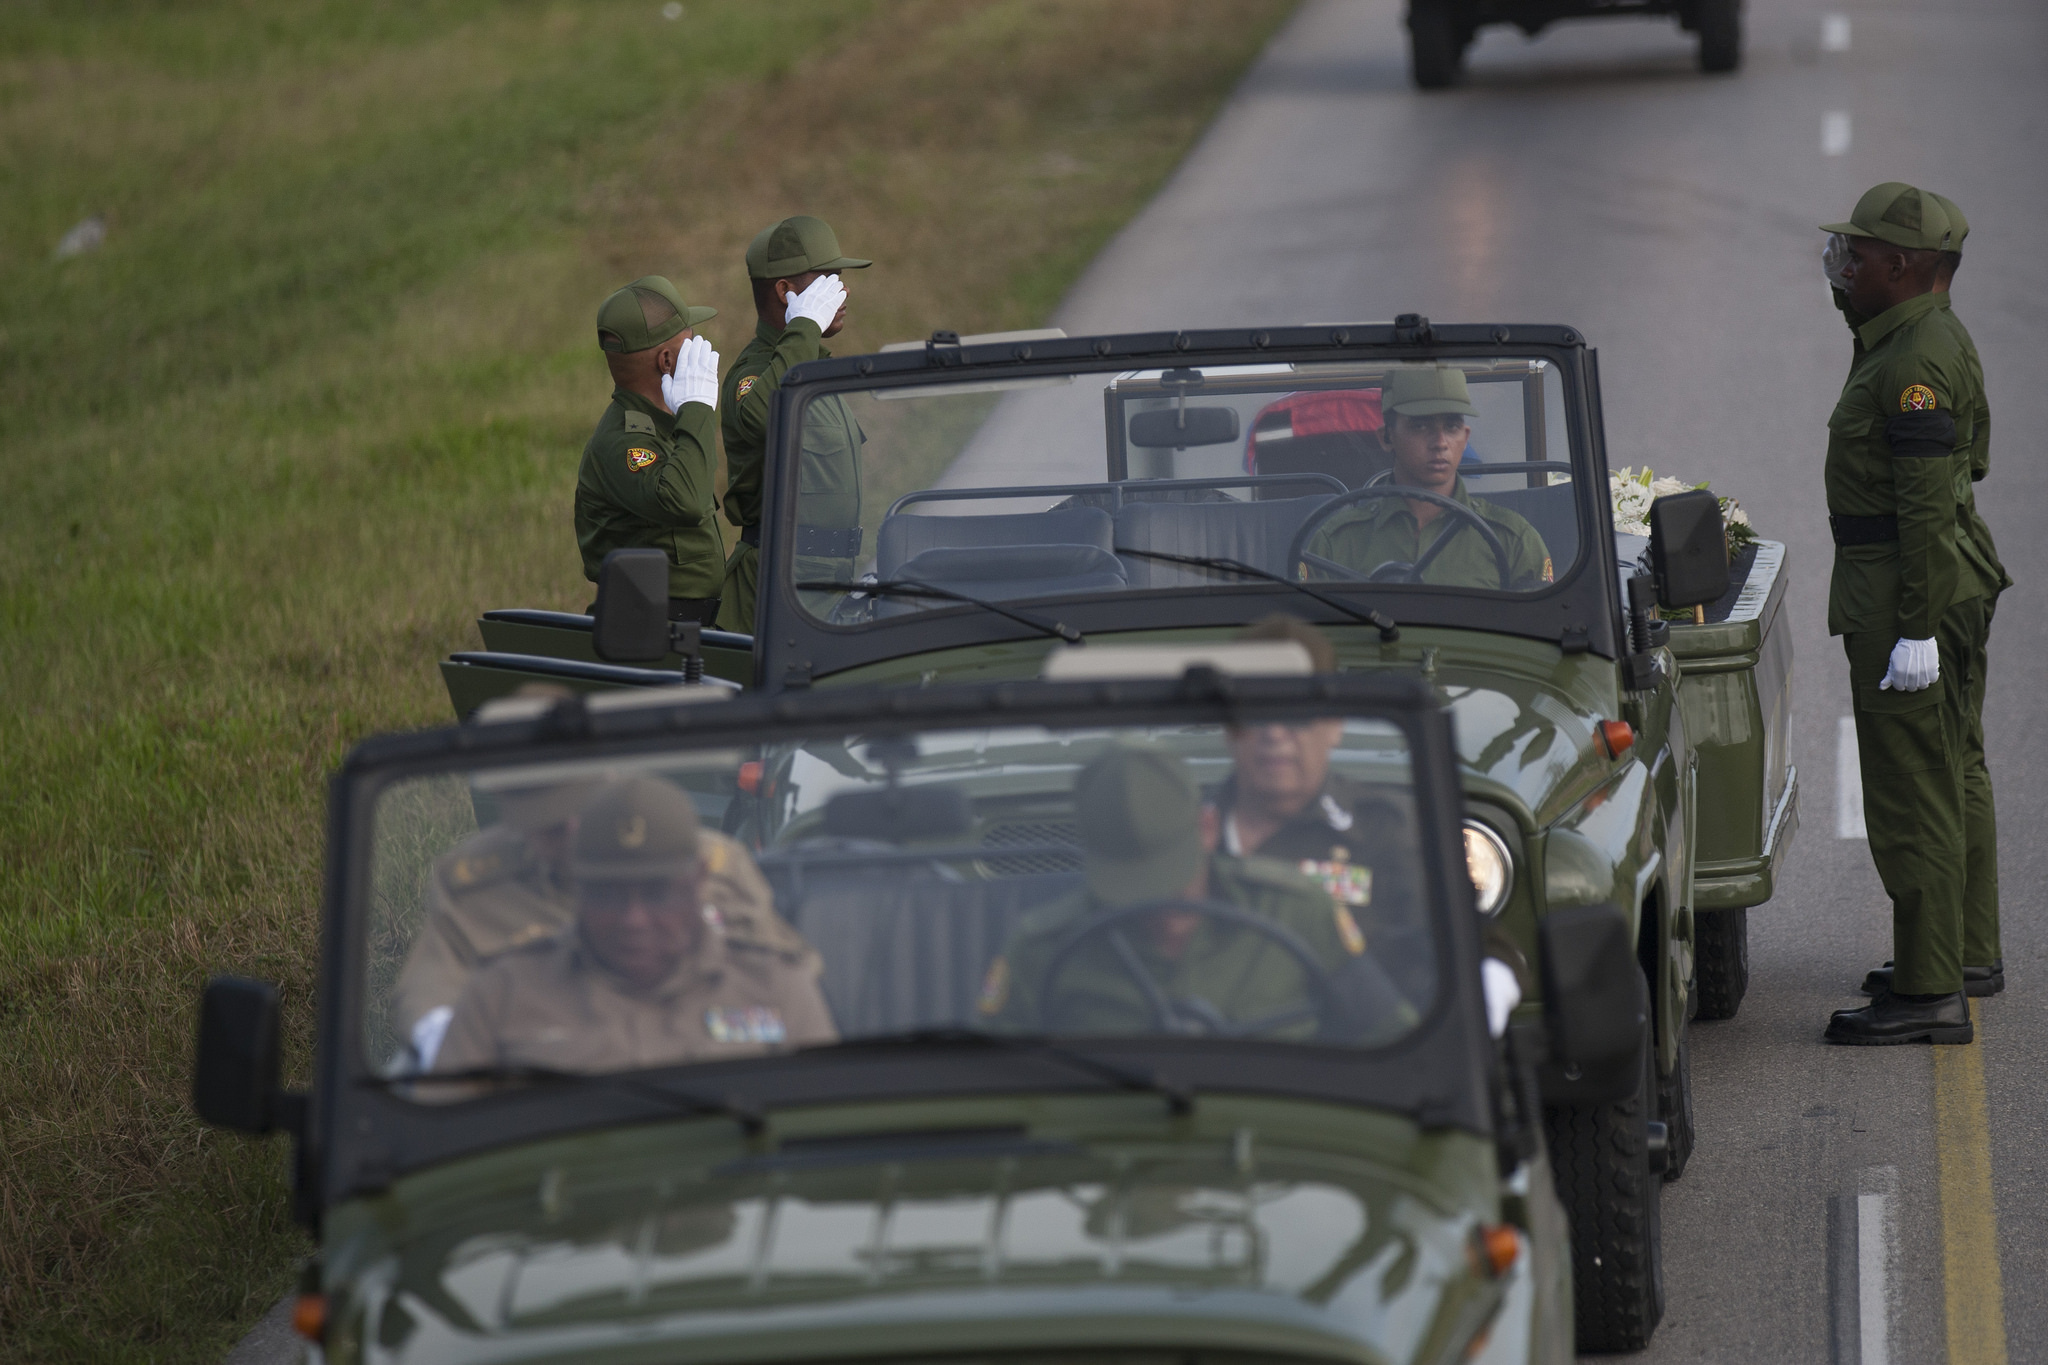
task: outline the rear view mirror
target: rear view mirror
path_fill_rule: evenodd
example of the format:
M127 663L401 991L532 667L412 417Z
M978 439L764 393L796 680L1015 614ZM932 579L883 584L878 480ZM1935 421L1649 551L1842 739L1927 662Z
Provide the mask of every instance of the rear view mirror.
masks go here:
M266 1134L278 1125L278 1000L275 988L266 982L223 975L210 980L202 996L193 1087L194 1110L208 1124L251 1134Z
M1234 408L1222 406L1178 407L1140 412L1132 416L1129 429L1129 444L1143 448L1178 448L1219 444L1238 440L1241 430L1239 416Z
M671 636L668 609L669 558L661 549L617 549L606 556L600 568L594 614L593 649L601 660L619 663L646 663L662 660L671 650Z
M1666 608L1685 608L1716 601L1728 591L1729 577L1725 530L1717 497L1708 490L1699 489L1657 498L1649 510L1652 574L1659 603Z
M966 799L956 787L898 786L882 790L841 793L832 797L826 805L823 824L825 833L834 837L902 843L915 839L950 838L966 835L974 828L972 814Z
M1564 1070L1583 1098L1601 1100L1621 1099L1633 1093L1639 1081L1649 996L1625 918L1611 906L1558 907L1539 922L1540 967L1552 1061Z

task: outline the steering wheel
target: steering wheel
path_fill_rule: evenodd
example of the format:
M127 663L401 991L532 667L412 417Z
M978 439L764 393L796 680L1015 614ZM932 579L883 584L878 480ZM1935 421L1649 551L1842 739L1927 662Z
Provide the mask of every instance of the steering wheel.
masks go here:
M1509 555L1494 529L1475 510L1451 498L1411 487L1368 485L1335 497L1311 513L1292 539L1285 562L1290 572L1308 564L1349 581L1422 583L1423 575L1456 536L1467 524L1476 530L1494 556L1500 590L1512 590ZM1459 523L1439 534L1413 565L1391 560L1366 574L1306 550L1315 533L1336 512L1364 502L1396 497L1433 504L1457 517Z
M1057 982L1082 948L1106 937L1122 973L1139 989L1158 1032L1186 1036L1257 1037L1313 1019L1319 1037L1334 1035L1340 1013L1330 977L1306 942L1283 925L1225 902L1174 897L1145 902L1095 915L1060 942L1046 968L1039 988L1040 1026L1047 1031L1069 1031L1055 1015L1054 1003L1058 1000ZM1138 957L1124 930L1128 923L1166 912L1188 912L1250 932L1277 946L1303 970L1311 1003L1242 1023L1228 1020L1217 1006L1201 998L1175 999L1168 997Z

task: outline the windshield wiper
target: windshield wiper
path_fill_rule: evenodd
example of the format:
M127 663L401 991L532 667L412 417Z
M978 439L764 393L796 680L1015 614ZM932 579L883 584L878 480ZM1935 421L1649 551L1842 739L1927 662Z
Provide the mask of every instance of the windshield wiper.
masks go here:
M1040 1055L1114 1083L1128 1091L1160 1095L1167 1101L1170 1112L1178 1116L1192 1112L1195 1092L1159 1070L1137 1071L1101 1060L1037 1036L996 1034L957 1026L937 1026L883 1036L848 1040L851 1044L871 1044L981 1048L994 1051Z
M994 602L914 580L893 579L858 583L824 582L800 582L794 586L802 591L833 591L852 594L927 596L974 606L1000 615L1072 645L1085 644L1080 632L1065 624L1008 608Z
M766 1118L760 1107L744 1096L730 1094L717 1098L700 1096L621 1074L573 1072L535 1066L483 1067L451 1072L427 1072L375 1078L367 1083L389 1090L403 1086L495 1082L534 1084L589 1084L652 1100L685 1115L720 1115L733 1119L747 1136L758 1136L766 1128Z
M1231 558L1187 555L1115 546L1115 554L1162 561L1225 572L1230 572L1280 585L1309 597L1357 621L1376 627L1383 643L1399 640L1399 629L1394 621L1375 609L1360 608L1286 577Z

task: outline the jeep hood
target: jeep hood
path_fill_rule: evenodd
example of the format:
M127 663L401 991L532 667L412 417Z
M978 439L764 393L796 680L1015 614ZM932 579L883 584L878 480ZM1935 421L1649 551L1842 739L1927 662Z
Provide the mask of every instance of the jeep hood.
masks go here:
M1420 1135L1406 1122L1365 1114L1342 1151L1240 1127L1188 1137L1044 1138L1014 1127L890 1140L787 1142L771 1153L749 1153L705 1124L661 1125L513 1149L410 1178L379 1199L334 1210L329 1222L330 1360L469 1362L530 1361L802 1361L967 1351L1174 1348L1246 1349L1372 1365L1433 1358L1470 1335L1498 1303L1498 1288L1474 1274L1467 1252L1474 1225L1491 1214L1490 1152L1469 1135Z

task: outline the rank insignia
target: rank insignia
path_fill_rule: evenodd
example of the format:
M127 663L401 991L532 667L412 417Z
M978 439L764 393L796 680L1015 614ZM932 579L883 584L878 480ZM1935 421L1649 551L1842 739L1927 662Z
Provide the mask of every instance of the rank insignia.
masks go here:
M1306 875L1318 881L1338 904L1364 907L1371 903L1372 873L1371 867L1344 860L1316 861L1303 859L1299 869Z
M632 447L627 452L627 462L630 469L637 471L654 464L659 458L658 452L644 447Z
M998 956L990 965L984 977L977 1003L978 1011L985 1015L994 1015L1001 1011L1007 1001L1009 986L1009 973L1006 960Z
M757 376L746 376L740 380L737 386L735 396L737 398L744 398L756 384Z
M1901 412L1920 411L1930 411L1937 409L1937 398L1934 392L1926 386L1914 383L1902 392L1899 402Z
M713 1006L705 1011L705 1030L713 1041L721 1043L743 1043L776 1044L786 1041L786 1028L778 1012L774 1008L762 1006L725 1007Z
M1347 906L1337 902L1333 907L1333 918L1340 938L1347 952L1354 956L1363 955L1366 949L1366 938Z

